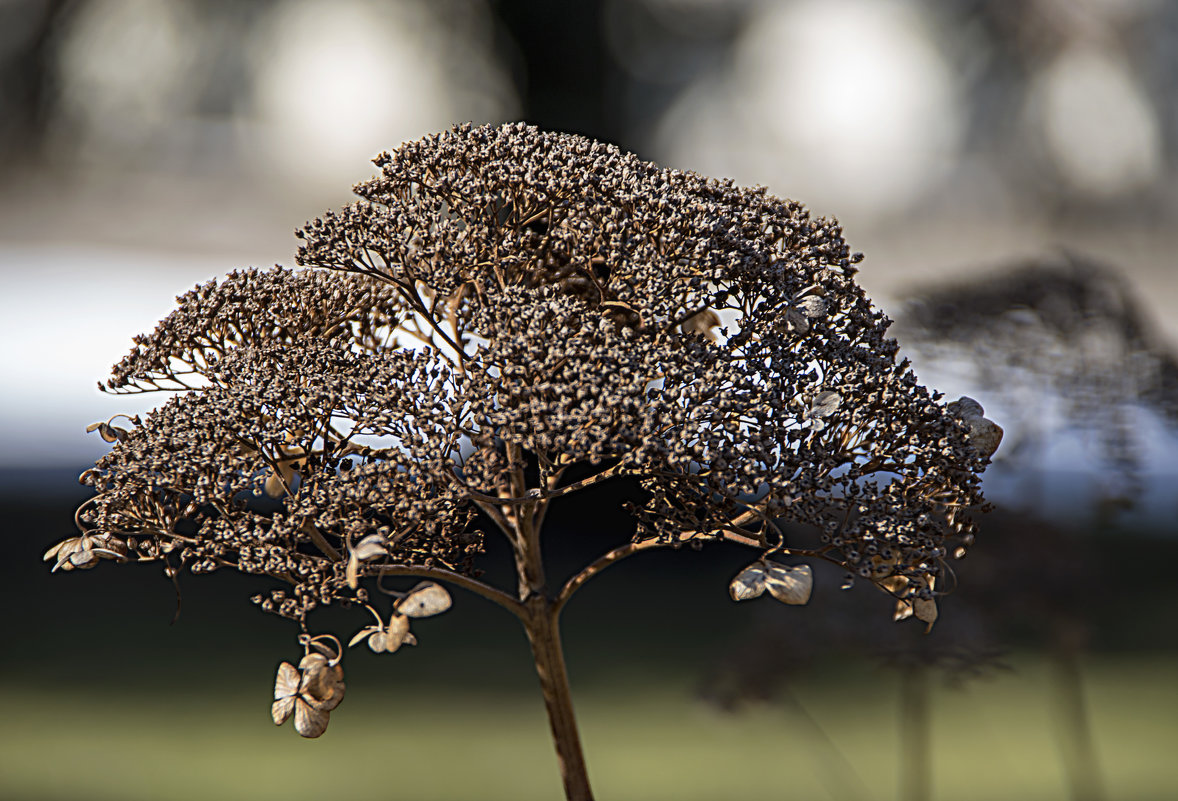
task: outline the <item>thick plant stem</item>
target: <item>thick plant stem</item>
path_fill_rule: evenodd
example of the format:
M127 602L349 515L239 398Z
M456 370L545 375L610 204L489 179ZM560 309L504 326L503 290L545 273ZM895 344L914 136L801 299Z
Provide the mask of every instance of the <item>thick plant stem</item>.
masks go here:
M549 599L534 594L526 603L528 613L524 621L548 715L567 801L592 801L593 797L574 715L567 673L559 633L558 611Z

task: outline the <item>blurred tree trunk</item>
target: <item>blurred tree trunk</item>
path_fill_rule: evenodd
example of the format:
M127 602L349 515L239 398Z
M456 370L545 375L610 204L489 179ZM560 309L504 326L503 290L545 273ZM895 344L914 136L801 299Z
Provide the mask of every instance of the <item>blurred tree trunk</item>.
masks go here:
M905 801L928 801L931 797L931 726L929 704L929 671L924 664L915 663L902 667L901 672L900 703L900 727L901 769L899 798Z
M1054 678L1052 682L1057 735L1069 787L1070 797L1074 801L1102 801L1106 798L1085 698L1080 660L1082 632L1077 625L1074 631L1061 633L1051 656Z

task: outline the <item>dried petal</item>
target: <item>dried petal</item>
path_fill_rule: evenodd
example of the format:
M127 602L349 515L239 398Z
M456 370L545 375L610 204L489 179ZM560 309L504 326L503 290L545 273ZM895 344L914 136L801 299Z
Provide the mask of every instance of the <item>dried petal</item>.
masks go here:
M897 600L893 617L893 621L900 621L914 616L918 619L927 623L926 633L931 629L938 616L938 609L935 599L921 599L918 594L913 594ZM897 595L904 592L912 582L906 576L893 576L879 583L888 591ZM919 581L930 590L934 589L936 580L934 576Z
M368 647L375 653L393 653L404 644L416 645L416 639L409 630L409 618L404 615L394 612L387 626L381 624L368 626L358 632L349 642L349 647L354 646L367 638Z
M51 572L59 570L68 571L75 569L88 569L94 567L100 558L116 559L121 558L126 554L126 547L123 542L107 535L96 537L87 534L65 540L55 545L44 554L43 559L47 560L57 557Z
M73 568L84 569L90 569L97 565L99 558L95 551L90 549L79 549L70 554L68 558L68 562Z
M89 424L85 429L88 434L97 430L101 438L106 442L111 443L125 439L128 433L126 429L111 425L106 421Z
M721 325L721 320L713 309L706 309L686 319L681 325L681 330L685 333L701 336L714 343L719 339L713 329Z
M938 616L938 609L936 601L932 599L918 599L913 600L914 615L918 619L927 623L926 632L930 631Z
M383 635L383 626L370 625L363 628L354 635L348 643L348 647L353 647L363 641L379 633Z
M346 585L352 589L356 589L359 584L358 572L359 566L359 560L354 550L349 556L346 564L345 573Z
M450 608L452 601L450 594L439 584L427 581L418 584L409 593L394 604L395 611L412 618L422 618L432 616L444 612Z
M812 428L816 431L824 430L826 425L822 418L828 417L838 409L842 401L841 395L835 391L825 390L816 394L812 400L810 408L806 411L804 417L811 421Z
M792 566L769 563L766 570L765 585L771 595L781 602L792 605L805 605L810 598L813 584L812 570L809 565Z
M276 499L282 497L285 493L285 488L278 474L272 472L266 479L264 485L264 492L268 497Z
M71 543L76 542L77 538L70 538L58 543L53 546L46 551L43 556L43 561L47 561L54 558L61 550Z
M957 400L949 403L946 406L947 411L964 421L974 417L980 417L984 415L984 410L981 404L974 399L967 396L963 396Z
M763 563L759 561L744 568L730 583L730 594L734 601L749 600L760 596L766 589L766 571Z
M317 709L329 711L335 708L342 701L345 690L342 667L338 664L332 664L320 654L309 654L300 663L302 677L298 696Z
M301 678L298 670L288 662L283 661L278 668L275 682L274 699L277 700L295 695L299 689Z
M782 321L786 330L802 334L807 333L810 327L809 321L803 311L792 306L787 306L783 313Z
M382 651L392 653L399 649L405 642L410 635L408 617L395 613L390 619L389 623L383 634ZM370 638L370 647L377 652L381 652L373 644Z
M272 718L276 725L280 725L288 719L294 707L296 697L298 693L301 681L300 673L293 665L284 661L279 666L276 677L274 691L274 701L271 708Z
M273 722L277 725L282 725L290 716L294 708L296 697L292 695L275 700L272 704L271 713Z
M992 457L1001 443L1004 432L1000 426L987 418L981 417L973 417L966 420L970 430L969 439L970 443L984 459L988 459Z
M353 552L358 560L367 561L388 554L388 546L386 540L378 534L370 534L361 539L356 545Z
M810 417L824 417L828 416L838 409L842 401L841 395L835 391L825 390L817 394L812 401L810 412Z
M826 315L829 307L829 303L825 298L815 295L811 295L803 298L796 302L795 306L801 314L809 318L818 318Z
M295 701L295 729L302 736L306 738L315 738L321 736L325 731L329 722L329 715L328 711L315 707L306 701L304 696L299 696Z

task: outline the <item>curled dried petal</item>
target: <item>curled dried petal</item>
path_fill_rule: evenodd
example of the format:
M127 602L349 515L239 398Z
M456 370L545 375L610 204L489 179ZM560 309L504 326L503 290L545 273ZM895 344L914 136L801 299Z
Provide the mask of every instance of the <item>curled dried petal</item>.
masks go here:
M812 570L809 565L789 566L770 563L766 570L765 585L771 595L777 600L790 605L803 605L808 603L812 592L813 580Z
M757 562L743 569L730 583L730 594L733 600L740 601L756 598L763 594L766 588L766 571L763 563Z

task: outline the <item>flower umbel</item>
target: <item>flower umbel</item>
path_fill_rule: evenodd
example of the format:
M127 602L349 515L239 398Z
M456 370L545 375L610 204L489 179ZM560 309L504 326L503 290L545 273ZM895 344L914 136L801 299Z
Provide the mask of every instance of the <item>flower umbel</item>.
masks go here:
M391 575L426 579L353 639L385 654L410 641L409 618L437 614L451 604L441 581L478 593L520 617L530 638L570 798L590 798L559 645L558 615L575 590L607 566L642 549L726 540L760 551L733 597L768 593L787 604L805 604L813 581L809 565L763 561L766 555L834 562L920 611L948 554L973 540L972 511L983 504L978 479L992 450L979 445L975 418L958 414L920 384L886 332L889 323L854 280L857 262L835 221L814 218L797 202L648 163L604 143L512 125L453 128L375 158L380 174L354 187L360 200L299 229L298 269L241 272L194 289L116 368L105 389L112 392L174 391L156 410L125 428L99 427L113 446L82 479L97 494L78 514L84 538L104 552L63 543L56 552L109 554L201 573L231 567L277 587L255 597L261 607L306 627L308 615L322 605L368 605L370 591ZM538 546L548 508L575 492L605 492L611 484L639 485L629 542L601 556L557 590L550 590ZM300 734L318 736L343 692L338 656L311 649L298 668L284 662L276 687L275 720L294 714ZM486 531L505 537L514 555L518 584L507 591L480 581L475 565ZM812 541L787 541L783 531L813 531Z

